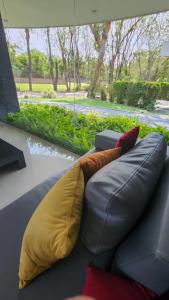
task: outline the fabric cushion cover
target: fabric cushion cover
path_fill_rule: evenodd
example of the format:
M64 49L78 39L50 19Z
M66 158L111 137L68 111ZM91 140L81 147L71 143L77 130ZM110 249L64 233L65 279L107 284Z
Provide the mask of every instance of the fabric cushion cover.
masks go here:
M124 239L136 223L144 209L150 200L159 177L164 163L166 152L166 145L164 137L158 133L152 133L136 145L133 149L107 165L97 172L88 182L85 191L85 206L82 239L88 250L96 254L101 253L114 248Z
M169 156L165 161L165 163L161 175L148 207L140 221L124 242L122 242L113 261L112 272L116 266L116 269L132 279L140 282L145 286L155 291L159 294L161 294L169 290L169 218Z
M107 164L119 157L121 152L121 148L113 148L115 149L111 149L94 153L93 153L81 158L80 160L80 164L83 170L84 175L86 183L88 181L90 177L100 169Z
M11 300L38 300L36 299L44 300L48 299L53 300L62 300L72 296L75 296L81 293L84 285L86 275L86 271L89 261L89 254L79 239L71 254L67 257L59 261L52 267L38 276L25 288L18 291L18 271L20 252L23 235L28 222L33 213L38 206L42 199L49 190L64 173L60 172L45 181L0 211L0 254L1 252L0 259L0 299Z
M82 211L84 188L84 176L79 161L52 187L52 188L41 202L37 209L36 209L27 226L23 239L21 251L19 271L19 279L20 277L19 287L22 288L26 286L29 282L43 271L47 269L57 261L69 255L73 248L77 239L80 226Z
M139 127L136 127L132 129L123 134L118 140L115 145L115 147L121 147L122 149L122 154L123 154L130 150L131 149L132 149L136 142L139 134Z
M148 300L152 299L157 295L154 292L135 282L125 278L120 277L104 271L98 269L92 265L90 264L87 271L87 276L85 284L83 291L83 295L92 297L97 300Z

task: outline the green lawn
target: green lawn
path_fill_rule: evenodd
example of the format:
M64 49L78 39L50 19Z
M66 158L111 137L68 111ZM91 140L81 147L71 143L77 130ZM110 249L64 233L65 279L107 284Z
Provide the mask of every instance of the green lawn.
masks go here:
M101 108L108 108L118 110L123 110L131 112L136 112L140 113L142 112L146 113L148 111L134 107L121 104L117 104L105 101L99 100L100 99L95 99L81 98L75 99L71 97L61 98L48 99L46 98L30 98L30 97L27 99L34 101L34 100L43 101L56 102L56 104L59 102L70 104L78 104L83 106L87 106ZM20 100L25 100L24 98L20 98Z
M53 85L51 84L32 84L33 91L36 92L46 92L53 91ZM16 83L16 86L19 91L24 92L28 92L29 90L29 85L26 83ZM58 87L58 91L61 92L66 92L66 85L64 84L59 84ZM89 84L83 83L81 85L81 89L84 90L88 85ZM75 87L74 83L72 83L71 86L71 90L73 91Z
M84 98L78 99L68 98L62 98L60 99L55 99L56 102L62 102L70 104L70 103L75 104L73 103L85 106L89 106L101 108L109 108L117 110L123 110L141 112L146 111L135 107L134 107L121 104L117 104L105 101L104 101L97 99L88 99Z

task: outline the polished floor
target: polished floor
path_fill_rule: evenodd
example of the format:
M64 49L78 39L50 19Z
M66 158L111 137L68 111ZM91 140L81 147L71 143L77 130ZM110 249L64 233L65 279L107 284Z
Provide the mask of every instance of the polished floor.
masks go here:
M0 138L10 143L15 146L19 149L23 151L25 157L26 163L26 167L20 170L14 165L10 165L2 168L0 168L0 209L1 209L38 184L53 174L62 170L66 167L72 163L72 161L76 160L78 156L58 146L48 142L40 138L21 130L7 124L0 122Z

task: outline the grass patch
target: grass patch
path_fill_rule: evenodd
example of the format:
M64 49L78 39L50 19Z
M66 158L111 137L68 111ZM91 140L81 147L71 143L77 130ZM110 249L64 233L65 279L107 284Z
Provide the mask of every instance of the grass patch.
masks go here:
M56 144L58 144L76 153L81 155L83 154L93 147L96 134L106 129L108 129L119 132L124 132L135 126L140 126L140 137L143 137L152 132L161 132L166 138L167 143L169 144L169 131L162 126L151 127L146 124L140 123L137 118L122 116L100 117L92 113L85 115L81 113L74 113L71 111L57 106L22 104L20 112L16 113L9 113L7 119L9 123L25 130L43 138Z
M40 92L45 93L43 92L53 91L53 85L51 84L32 84L33 93L34 92ZM23 92L28 92L29 90L29 85L26 83L16 83L17 90ZM66 92L66 85L64 84L59 84L58 87L58 91L61 92ZM88 84L84 83L81 84L81 89L84 90L88 87ZM71 86L71 90L73 91L75 87L74 83L72 83Z
M79 99L71 99L61 98L54 101L61 102L62 102L70 104L70 103L75 104L73 103L85 106L95 107L100 108L106 108L118 110L124 110L138 112L146 112L146 111L141 109L130 106L125 105L121 104L112 103L104 101L97 99L83 99L85 98Z
M130 106L129 106L122 104L118 104L104 101L97 99L80 98L73 100L75 99L71 97L59 98L50 99L46 98L29 98L31 97L27 98L32 101L41 101L56 102L56 106L58 101L59 102L60 102L68 104L78 104L78 105L100 108L105 108L123 111L143 113L147 113L147 111L145 110ZM20 98L20 100L25 100L24 98Z

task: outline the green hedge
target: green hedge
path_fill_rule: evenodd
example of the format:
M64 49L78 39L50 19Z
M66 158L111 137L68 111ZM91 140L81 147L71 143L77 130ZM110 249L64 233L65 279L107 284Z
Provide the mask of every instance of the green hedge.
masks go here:
M7 119L9 123L43 138L54 143L59 144L72 151L78 154L83 154L93 147L95 136L98 132L108 129L119 132L124 132L136 126L140 126L140 137L143 137L154 131L162 133L166 138L167 143L169 144L169 131L162 127L161 126L151 127L144 123L140 123L138 119L124 116L118 116L100 117L94 114L85 115L81 113L74 113L58 106L39 105L27 104L23 104L19 113L9 113Z
M152 109L154 106L157 99L169 100L169 83L165 82L145 82L141 81L137 82L131 81L114 81L110 87L109 85L109 95L110 101L122 104L126 104L129 105L148 109Z

